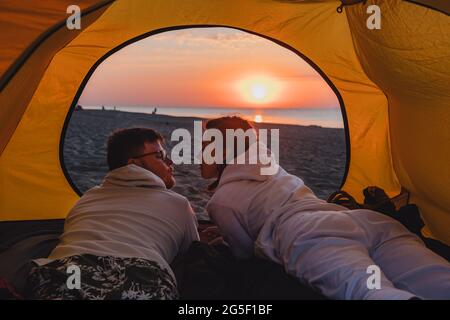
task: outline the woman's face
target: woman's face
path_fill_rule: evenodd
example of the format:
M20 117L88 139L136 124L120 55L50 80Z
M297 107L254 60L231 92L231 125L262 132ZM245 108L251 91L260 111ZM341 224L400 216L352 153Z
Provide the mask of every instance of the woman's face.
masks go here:
M201 158L202 160L200 165L200 169L202 178L206 179L210 179L217 178L219 174L217 166L215 163L210 164L206 164L204 156L204 151L207 145L208 145L213 142L211 141L204 141L206 140L202 141L202 151ZM202 122L203 131L207 130L206 126L206 122Z
M217 166L215 163L211 164L209 164L205 163L205 160L203 156L203 152L206 146L212 142L210 141L203 141L202 144L202 161L200 165L200 169L202 178L207 179L217 178L219 174Z

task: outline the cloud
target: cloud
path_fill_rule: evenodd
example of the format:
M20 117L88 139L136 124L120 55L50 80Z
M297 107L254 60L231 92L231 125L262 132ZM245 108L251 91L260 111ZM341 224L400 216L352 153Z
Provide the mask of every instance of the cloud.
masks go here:
M123 102L139 99L139 103L147 99L150 105L156 98L159 105L164 101L168 104L175 104L184 101L188 105L200 104L203 98L206 105L213 105L213 101L227 102L237 104L242 100L239 96L225 97L229 84L246 75L256 72L267 73L292 88L283 98L284 104L295 105L303 105L307 103L314 106L336 99L333 92L330 97L330 89L320 75L301 58L289 50L261 37L230 28L196 28L171 31L152 36L130 45L115 53L99 66L89 82L82 99L87 105L92 101L114 100Z

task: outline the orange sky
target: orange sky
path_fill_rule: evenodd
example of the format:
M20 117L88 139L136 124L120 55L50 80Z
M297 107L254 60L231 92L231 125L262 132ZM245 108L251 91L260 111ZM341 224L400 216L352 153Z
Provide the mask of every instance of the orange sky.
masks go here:
M257 108L336 108L340 105L334 93L316 71L298 56L286 49L266 39L243 32L226 28L193 28L162 33L142 40L126 47L111 56L98 67L88 83L78 103L85 106L103 105L110 106L204 107Z

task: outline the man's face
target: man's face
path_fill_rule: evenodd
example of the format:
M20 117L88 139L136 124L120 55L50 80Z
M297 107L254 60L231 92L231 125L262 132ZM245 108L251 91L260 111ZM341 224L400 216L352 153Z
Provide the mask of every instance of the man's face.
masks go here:
M129 159L128 163L137 165L148 170L152 172L162 179L168 189L172 188L175 184L175 179L173 175L173 163L168 157L164 158L162 153L166 154L165 153L164 149L159 141L152 143L145 143L140 153L134 158Z

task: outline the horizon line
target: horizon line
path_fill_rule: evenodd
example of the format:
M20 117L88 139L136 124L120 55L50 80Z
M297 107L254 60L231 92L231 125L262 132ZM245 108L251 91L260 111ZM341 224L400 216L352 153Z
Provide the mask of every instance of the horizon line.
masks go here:
M197 116L193 115L192 116L184 115L171 115L159 113L155 114L139 112L121 110L105 109L106 110L98 109L88 109L83 111L106 111L119 112L139 114L149 116L147 115L154 116L161 116L173 118L189 118L205 120L209 119L211 118ZM259 123L251 120L250 121L257 124L282 125L290 126L313 127L317 127L325 129L339 129L343 130L345 128L343 127L337 127L325 126L317 124L300 124L290 123L272 122L264 121Z

